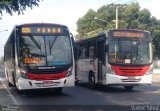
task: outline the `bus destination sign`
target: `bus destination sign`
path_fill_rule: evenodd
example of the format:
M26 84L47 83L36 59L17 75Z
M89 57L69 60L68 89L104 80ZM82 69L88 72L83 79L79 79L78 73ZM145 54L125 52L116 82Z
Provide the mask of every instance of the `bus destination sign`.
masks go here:
M121 37L134 38L144 38L145 36L145 34L141 32L137 32L125 31L114 31L112 34L113 37Z
M49 33L47 34L52 33L62 33L62 27L31 27L27 26L29 27L25 26L27 27L22 27L21 30L21 32L26 34L31 33Z

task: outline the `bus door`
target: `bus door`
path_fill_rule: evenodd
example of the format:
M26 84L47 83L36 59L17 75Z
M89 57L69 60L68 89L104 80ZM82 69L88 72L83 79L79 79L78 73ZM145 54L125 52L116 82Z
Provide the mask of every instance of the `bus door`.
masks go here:
M97 51L98 65L98 76L97 74L98 78L97 82L102 83L103 81L103 66L105 62L104 59L105 61L104 57L105 59L105 41L103 40L99 40L101 41L97 41Z

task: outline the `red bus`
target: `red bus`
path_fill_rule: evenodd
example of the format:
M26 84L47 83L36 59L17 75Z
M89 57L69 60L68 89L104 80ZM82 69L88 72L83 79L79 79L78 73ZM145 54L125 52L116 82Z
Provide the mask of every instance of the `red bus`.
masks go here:
M44 88L54 88L58 93L62 92L62 88L65 87L74 86L75 75L74 74L74 62L73 49L72 44L73 38L69 32L67 26L63 25L54 24L46 23L47 24L41 23L35 23L31 24L26 24L15 26L13 30L4 47L4 54L5 70L5 74L8 81L8 85L10 86L14 86L19 90L35 89Z
M108 31L104 33L97 34L97 36L90 38L76 41L75 49L76 69L76 81L79 82L88 82L90 87L93 88L98 84L113 85L119 85L124 86L125 89L131 90L134 86L142 84L151 84L152 80L152 61L153 57L152 48L152 39L150 35L150 32L143 30L121 29L114 29Z

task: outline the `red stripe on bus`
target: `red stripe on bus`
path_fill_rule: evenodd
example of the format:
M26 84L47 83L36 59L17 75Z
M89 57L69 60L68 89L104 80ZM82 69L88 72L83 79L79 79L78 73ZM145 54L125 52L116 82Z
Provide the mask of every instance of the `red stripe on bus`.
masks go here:
M61 79L66 77L67 71L65 71L61 73L51 74L38 74L28 73L28 78L32 80L56 80Z
M150 68L150 66L146 66L136 67L129 67L115 66L113 65L111 66L113 70L114 70L117 75L122 76L141 76L145 75L145 74Z

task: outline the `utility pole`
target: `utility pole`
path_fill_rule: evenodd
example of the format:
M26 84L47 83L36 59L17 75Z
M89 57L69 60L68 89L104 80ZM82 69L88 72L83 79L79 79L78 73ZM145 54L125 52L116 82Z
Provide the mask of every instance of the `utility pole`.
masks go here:
M119 24L118 14L119 16L118 9L121 8L122 8L126 6L126 4L112 4L114 3L110 4L111 7L115 7L116 9L116 20L112 20L116 22L116 29L120 28L119 27L118 22Z

